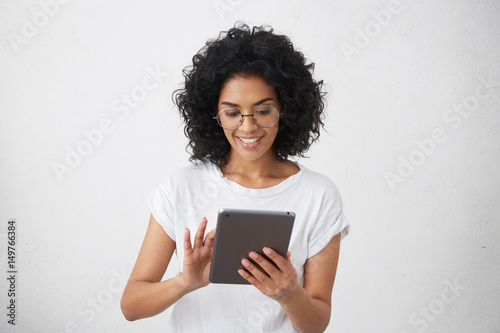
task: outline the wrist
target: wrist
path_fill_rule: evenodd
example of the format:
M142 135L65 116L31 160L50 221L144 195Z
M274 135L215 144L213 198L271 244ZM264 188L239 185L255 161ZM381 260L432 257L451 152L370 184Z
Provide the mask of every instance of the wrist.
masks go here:
M174 279L176 283L176 284L183 295L188 293L193 290L192 289L186 282L183 277L183 273L181 272L180 272L175 275Z
M281 300L277 302L279 302L283 308L287 308L295 304L299 304L303 302L305 298L309 298L309 296L305 289L298 282L295 287L290 291L289 295Z
M184 275L183 272L180 272L176 274L177 275L173 278L177 280L177 284L184 295L185 294L194 291L204 286L200 285L193 285L188 282L184 279Z

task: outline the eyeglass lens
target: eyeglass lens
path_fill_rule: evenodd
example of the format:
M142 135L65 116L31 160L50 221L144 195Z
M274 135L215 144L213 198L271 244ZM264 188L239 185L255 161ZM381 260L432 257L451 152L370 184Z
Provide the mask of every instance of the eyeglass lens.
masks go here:
M264 104L259 106L255 109L253 114L253 118L256 124L261 127L271 127L276 124L279 118L279 111L272 105L268 104ZM243 116L239 110L232 106L228 106L222 108L217 115L217 119L219 123L223 128L228 129L235 129L239 127L243 121Z

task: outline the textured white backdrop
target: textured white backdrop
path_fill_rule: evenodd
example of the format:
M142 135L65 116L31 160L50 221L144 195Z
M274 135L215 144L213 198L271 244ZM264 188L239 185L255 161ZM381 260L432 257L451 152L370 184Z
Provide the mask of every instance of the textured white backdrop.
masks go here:
M124 319L118 306L124 284L132 268L144 236L149 215L145 199L169 170L188 164L183 128L170 97L182 81L181 71L205 42L241 19L252 25L269 24L289 37L316 67L316 77L324 80L328 91L326 130L301 163L330 177L338 186L343 196L345 211L353 227L342 245L340 263L334 290L332 316L328 332L500 332L499 278L500 156L500 3L496 1L262 1L229 0L211 1L4 1L0 2L0 270L7 272L6 234L8 218L16 218L18 227L17 326L7 325L7 280L0 278L0 332L161 332L166 314L131 323ZM78 157L69 151L79 151L87 155Z

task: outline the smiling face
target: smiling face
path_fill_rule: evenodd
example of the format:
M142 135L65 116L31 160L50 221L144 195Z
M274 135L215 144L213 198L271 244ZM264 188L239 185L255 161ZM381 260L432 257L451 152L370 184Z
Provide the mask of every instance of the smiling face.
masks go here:
M266 83L266 82L261 76L246 76L238 75L228 80L223 86L220 93L218 104L218 110L224 107L233 106L240 111L242 115L251 115L259 105L266 104L272 105L278 109L281 113L281 107L275 89ZM272 147L278 131L279 121L271 127L265 128L258 126L251 117L244 117L241 126L234 130L224 130L225 135L231 146L231 150L229 155L231 159L237 158L241 158L247 161L256 161L264 159L275 159Z

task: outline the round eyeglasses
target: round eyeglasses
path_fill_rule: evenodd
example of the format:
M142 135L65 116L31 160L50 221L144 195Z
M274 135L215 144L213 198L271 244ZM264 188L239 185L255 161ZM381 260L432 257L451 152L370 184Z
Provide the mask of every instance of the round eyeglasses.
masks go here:
M244 115L236 108L232 106L226 106L222 108L218 111L216 116L212 118L217 120L218 124L222 127L227 130L234 130L240 127L243 122L243 117L247 117L251 116L256 124L261 127L266 128L274 126L278 122L279 118L283 113L280 113L276 107L270 104L262 104L257 107L252 114L248 115Z

